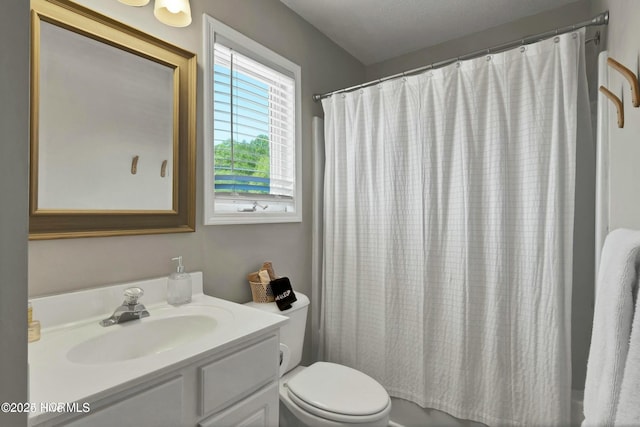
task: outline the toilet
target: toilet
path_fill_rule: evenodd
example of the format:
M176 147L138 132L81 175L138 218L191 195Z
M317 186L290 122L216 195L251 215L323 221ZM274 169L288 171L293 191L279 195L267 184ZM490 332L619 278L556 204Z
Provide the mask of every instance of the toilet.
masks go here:
M317 362L307 367L300 366L309 300L304 294L296 292L297 301L288 310L280 311L275 303L260 303L248 302L248 306L289 317L290 321L280 328L280 382L279 386L280 402L280 427L317 426L344 427L350 426L369 427L388 427L391 400L385 389L375 380L362 372L343 365L325 362Z

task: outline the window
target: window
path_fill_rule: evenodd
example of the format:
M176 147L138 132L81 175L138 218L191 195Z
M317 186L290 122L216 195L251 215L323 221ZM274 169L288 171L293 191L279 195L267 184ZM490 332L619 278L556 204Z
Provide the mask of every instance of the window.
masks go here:
M289 222L301 222L300 67L209 16L204 15L205 89L205 217L204 224L227 224Z

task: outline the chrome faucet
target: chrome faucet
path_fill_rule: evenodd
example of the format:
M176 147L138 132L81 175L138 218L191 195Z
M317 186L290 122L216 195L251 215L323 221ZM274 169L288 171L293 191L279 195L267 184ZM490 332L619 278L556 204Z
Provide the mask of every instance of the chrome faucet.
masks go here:
M117 307L113 314L108 318L100 321L100 325L105 327L147 317L150 315L143 304L138 303L139 298L145 293L140 287L133 287L131 288L127 288L124 292L124 300L121 306Z

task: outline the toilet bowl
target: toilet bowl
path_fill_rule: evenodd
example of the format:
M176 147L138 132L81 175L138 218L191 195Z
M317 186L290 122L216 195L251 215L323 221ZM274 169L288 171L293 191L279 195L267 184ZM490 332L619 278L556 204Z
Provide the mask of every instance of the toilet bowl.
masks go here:
M298 427L302 426L317 427L346 427L350 426L367 427L384 427L388 425L391 401L387 392L377 381L360 371L343 365L325 362L316 362L308 367L300 366L309 300L304 294L296 292L297 300L289 310L280 311L274 303L246 303L250 306L289 317L290 321L280 328L280 341L281 363L279 391L280 397L280 427Z
M308 367L298 367L281 378L279 389L280 397L280 427L311 426L345 427L350 426L387 427L391 405L390 398L382 386L370 377L358 371L342 365L322 362L318 362Z

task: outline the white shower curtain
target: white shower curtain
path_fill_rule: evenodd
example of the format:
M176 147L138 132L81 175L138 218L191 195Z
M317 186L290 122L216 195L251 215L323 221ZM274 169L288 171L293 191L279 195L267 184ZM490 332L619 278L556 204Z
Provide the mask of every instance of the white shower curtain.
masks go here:
M360 369L380 381L393 396L492 425L552 426L568 424L571 386L570 333L575 164L578 117L581 90L587 91L584 64L584 30L506 52L468 61L323 100L325 126L324 261L322 331L325 358Z

